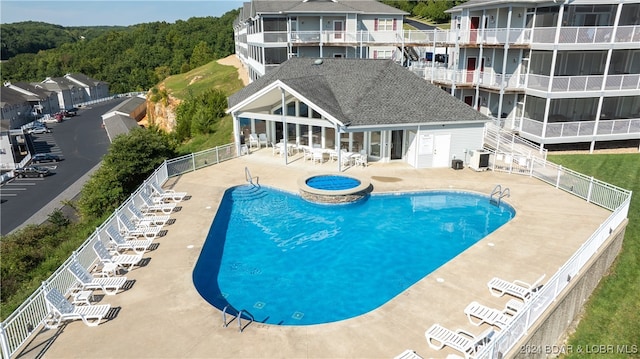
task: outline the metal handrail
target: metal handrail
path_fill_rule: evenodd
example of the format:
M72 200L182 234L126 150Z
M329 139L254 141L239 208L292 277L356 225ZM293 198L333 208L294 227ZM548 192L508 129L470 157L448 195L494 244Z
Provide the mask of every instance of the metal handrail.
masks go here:
M256 181L254 184L253 179L253 178L248 168L249 167L245 167L245 180L253 186L255 187L259 187L258 181L259 183L259 178L257 177L255 177Z

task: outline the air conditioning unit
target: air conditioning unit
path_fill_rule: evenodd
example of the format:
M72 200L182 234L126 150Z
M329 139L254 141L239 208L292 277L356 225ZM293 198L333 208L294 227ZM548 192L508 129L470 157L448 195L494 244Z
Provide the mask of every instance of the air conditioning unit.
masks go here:
M482 150L472 150L469 165L470 168L476 171L483 171L488 169L489 165L489 159L490 153L486 151Z

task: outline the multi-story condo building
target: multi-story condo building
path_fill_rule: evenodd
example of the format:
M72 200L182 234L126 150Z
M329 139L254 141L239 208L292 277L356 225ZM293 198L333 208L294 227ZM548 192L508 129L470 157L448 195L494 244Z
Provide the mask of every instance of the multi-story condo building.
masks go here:
M452 14L451 29L422 31L403 29L404 12L371 0L254 0L245 4L235 25L236 53L248 69L252 81L292 56L312 57L390 58L402 63L420 76L440 86L482 113L495 118L497 124L543 146L549 147L556 144L584 144L593 150L597 142L640 140L640 0L495 0L471 0L448 11Z
M403 17L408 13L372 0L253 0L244 4L239 17L234 25L236 53L247 67L250 80L255 80L291 57L358 58L373 58L390 59L397 51L403 31Z
M413 67L425 78L447 89L455 96L484 113L500 120L504 127L516 131L523 137L548 147L555 144L582 143L593 149L597 141L640 140L640 1L612 0L499 1L471 0L450 10L452 18L450 31L433 31L433 43L445 47L450 59L447 66L438 67L425 63Z

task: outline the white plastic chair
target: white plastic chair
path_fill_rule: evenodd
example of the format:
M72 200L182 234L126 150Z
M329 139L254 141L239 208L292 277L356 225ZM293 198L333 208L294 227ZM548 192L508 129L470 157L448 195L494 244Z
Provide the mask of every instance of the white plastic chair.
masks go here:
M122 213L120 213L117 218L119 226L120 231L125 234L129 236L136 237L144 237L153 239L157 237L162 228L161 226L136 225L128 218Z
M542 280L543 280L545 276L544 274L532 284L527 283L519 280L515 280L511 282L495 277L490 280L487 284L490 292L493 296L500 297L507 294L520 299L526 302L526 301L530 300L533 295L538 289Z
M507 313L511 313L508 309L500 310L488 307L477 302L473 301L463 310L470 323L476 326L479 326L484 323L495 326L502 329L513 319L513 316Z
M312 159L314 164L318 163L322 164L324 161L324 153L322 150L318 149L314 149L312 153Z
M249 144L250 148L255 147L259 149L260 147L261 149L260 143L258 137L255 133L251 133L249 136Z
M473 358L478 349L489 342L495 331L492 329L488 329L480 335L476 336L466 331L458 329L456 332L443 327L438 324L434 324L425 332L425 336L430 347L436 350L439 350L446 346L450 347L464 354L465 358Z
M146 252L153 242L153 239L138 239L134 236L130 236L126 238L113 226L109 226L106 231L109 237L113 244L113 248L120 252L129 250L133 251L138 254Z
M258 139L260 147L263 145L266 147L268 147L268 139L265 133L262 133L258 135Z
M93 327L97 326L108 313L110 309L110 304L94 305L88 305L76 306L69 302L57 289L53 288L48 291L45 296L46 301L51 317L46 320L46 326L49 328L55 328L65 321L81 319L87 326Z
M120 268L122 268L130 270L135 266L139 264L142 259L142 254L138 254L134 255L130 254L121 254L117 252L111 254L105 246L100 240L97 240L93 246L94 251L99 259L103 266L107 266L115 272Z
M123 286L128 279L125 277L105 277L97 278L92 276L91 273L78 262L75 259L70 265L68 269L73 275L79 283L79 285L82 290L91 290L100 289L105 295L115 295Z

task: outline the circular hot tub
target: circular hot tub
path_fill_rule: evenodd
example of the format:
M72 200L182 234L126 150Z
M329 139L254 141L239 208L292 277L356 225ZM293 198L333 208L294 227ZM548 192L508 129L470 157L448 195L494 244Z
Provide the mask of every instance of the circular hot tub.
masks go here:
M324 174L319 175L314 175L301 178L298 182L301 195L304 199L313 202L334 204L355 202L367 196L370 191L370 185L369 181L346 175Z

